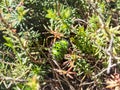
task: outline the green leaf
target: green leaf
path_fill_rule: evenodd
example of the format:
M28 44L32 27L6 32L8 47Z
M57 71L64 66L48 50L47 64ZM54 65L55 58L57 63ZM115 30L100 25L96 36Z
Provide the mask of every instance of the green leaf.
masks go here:
M48 15L47 13L46 18L56 19L55 18L57 17L55 13L52 9L48 9L50 10L47 10Z
M11 48L13 48L13 46L12 39L9 37L3 36L3 37L7 42L3 44Z
M20 15L24 10L24 6L19 6L21 7L17 7L17 11Z
M106 22L106 26L109 27L111 19L111 17L110 15Z
M71 10L72 9L68 8L66 9L65 10L65 18L69 18L71 15Z

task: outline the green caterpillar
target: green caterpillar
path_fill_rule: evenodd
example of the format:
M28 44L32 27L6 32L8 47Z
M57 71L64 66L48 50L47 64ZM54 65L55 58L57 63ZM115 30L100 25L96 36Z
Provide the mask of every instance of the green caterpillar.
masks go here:
M64 58L64 54L68 53L67 52L68 46L68 42L65 40L62 40L55 42L52 47L52 53L53 59L58 60L62 60Z

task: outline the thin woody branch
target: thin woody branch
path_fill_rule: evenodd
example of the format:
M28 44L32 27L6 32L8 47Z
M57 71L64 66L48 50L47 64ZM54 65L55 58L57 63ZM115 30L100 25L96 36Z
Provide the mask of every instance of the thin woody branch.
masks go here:
M3 81L8 81L21 82L27 82L27 80L22 79L18 79L10 77L6 77L0 76L0 80Z
M91 6L95 11L98 15L101 26L102 29L105 30L106 34L108 35L109 43L108 50L107 48L106 54L109 56L108 63L107 73L109 74L110 72L112 61L113 56L112 53L113 45L114 37L113 39L113 34L111 34L109 28L108 30L108 26L107 26L101 13L98 12L95 8L95 7L90 4Z
M107 73L109 74L110 72L112 61L113 57L112 53L113 43L114 39L112 34L111 37L111 39L109 43L109 46L107 50L107 55L109 56L108 63Z
M92 78L96 78L101 75L106 71L107 71L108 68L103 69L100 73L99 73ZM120 62L113 64L109 67L111 68L114 67L118 65L120 65Z

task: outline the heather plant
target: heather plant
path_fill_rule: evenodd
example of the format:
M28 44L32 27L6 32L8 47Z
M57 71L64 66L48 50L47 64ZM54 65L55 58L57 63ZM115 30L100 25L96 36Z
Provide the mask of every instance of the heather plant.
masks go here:
M73 90L82 89L86 90L88 89L93 90L97 89L98 90L109 88L111 90L119 88L119 82L116 82L116 79L119 80L119 71L120 49L119 40L120 42L119 34L120 32L119 5L120 7L119 0L1 0L0 3L0 90L7 90L5 89L14 90L49 90L47 89L56 90ZM109 81L115 82L116 84L114 87Z

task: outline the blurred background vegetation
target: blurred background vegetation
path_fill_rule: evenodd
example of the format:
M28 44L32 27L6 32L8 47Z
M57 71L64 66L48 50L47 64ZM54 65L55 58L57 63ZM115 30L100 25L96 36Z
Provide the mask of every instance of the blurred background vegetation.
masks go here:
M120 78L119 74L120 66L120 20L120 0L0 0L0 90L120 90Z

